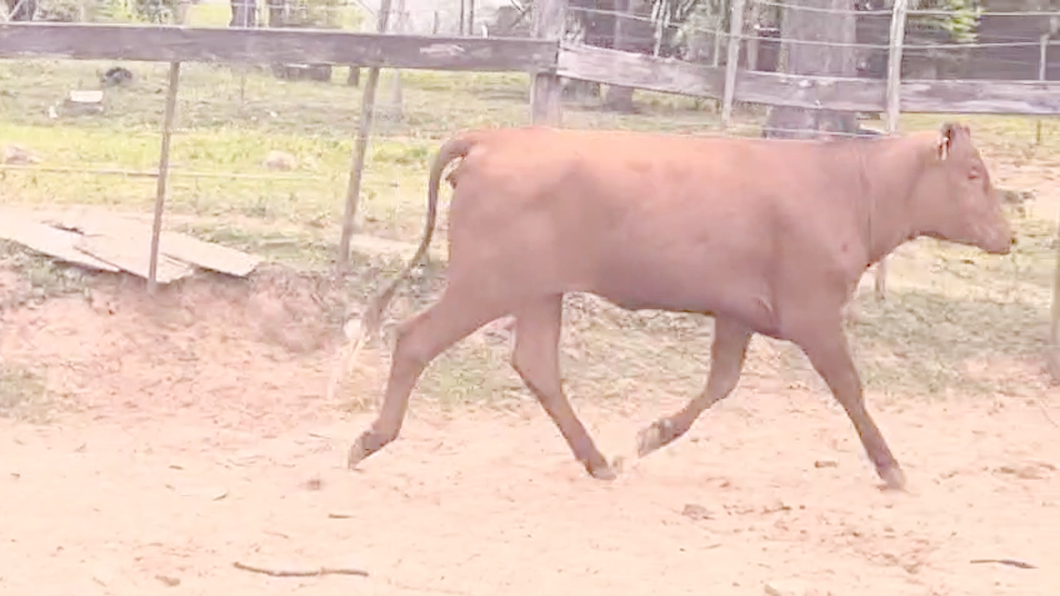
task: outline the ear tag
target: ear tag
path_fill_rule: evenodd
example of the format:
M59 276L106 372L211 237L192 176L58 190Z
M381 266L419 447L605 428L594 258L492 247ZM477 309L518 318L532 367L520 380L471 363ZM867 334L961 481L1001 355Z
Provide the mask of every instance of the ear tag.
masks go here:
M938 149L939 153L939 159L943 160L947 159L950 141L949 137L945 137L940 138Z

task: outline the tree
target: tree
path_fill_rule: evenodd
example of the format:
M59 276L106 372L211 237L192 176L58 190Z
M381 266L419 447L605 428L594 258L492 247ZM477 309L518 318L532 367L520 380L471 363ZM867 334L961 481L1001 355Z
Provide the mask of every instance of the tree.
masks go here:
M255 27L257 24L257 6L255 0L230 0L231 18L228 27Z
M6 4L8 8L9 19L12 21L31 21L37 9L37 0L6 0Z
M856 39L854 0L788 0L781 17L781 31L786 47L782 52L783 71L792 74L849 77L855 74L857 57L854 46ZM857 127L855 114L830 110L814 110L782 106L771 108L763 135L767 137L790 138L803 138L817 136L813 131L826 130L838 132L854 132ZM814 43L797 43L805 40ZM801 6L810 10L800 10Z
M652 4L650 0L618 0L616 8L624 15L614 17L614 29L611 40L612 49L645 54L652 54L654 29L651 17ZM605 106L614 110L626 112L633 111L633 88L610 85L605 100Z

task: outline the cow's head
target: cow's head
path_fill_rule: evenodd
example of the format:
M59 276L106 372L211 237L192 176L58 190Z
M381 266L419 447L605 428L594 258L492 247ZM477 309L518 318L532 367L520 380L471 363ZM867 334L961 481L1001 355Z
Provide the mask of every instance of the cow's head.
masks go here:
M967 126L951 123L943 123L936 143L932 146L922 178L917 186L917 202L923 216L924 234L940 239L977 247L994 254L1007 254L1015 242L1015 237L1002 211L1002 199L998 190L993 186L986 166L972 140L970 131Z

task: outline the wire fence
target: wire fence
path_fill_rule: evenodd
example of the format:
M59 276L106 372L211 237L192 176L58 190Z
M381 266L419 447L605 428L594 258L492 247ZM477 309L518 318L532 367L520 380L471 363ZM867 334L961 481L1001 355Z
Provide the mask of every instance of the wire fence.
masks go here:
M574 17L588 19L599 16L653 26L651 34L624 33L623 37L635 44L658 41L660 36L671 35L679 31L686 35L717 36L726 40L734 36L744 41L753 40L798 45L885 50L890 47L886 40L875 42L852 42L772 37L745 31L733 34L729 29L694 24L689 22L673 23L663 23L651 15L580 6L572 6L567 9ZM953 41L945 43L903 43L904 50L919 50L1040 47L1042 43L1042 32L1038 32L1036 27L1027 27L1031 31L1024 37L1017 36L997 41L978 42L970 41ZM787 10L814 12L822 14L868 16L874 15L891 16L892 10L839 10L760 0L747 0L748 4L783 8ZM1016 16L1028 19L1046 17L1060 19L1060 11L1002 12L983 11L978 13L978 19ZM907 16L954 16L954 11L918 10L907 10ZM1060 44L1060 39L1047 38L1045 44L1053 48Z
M296 205L314 202L312 218L337 221L359 118L370 112L372 119L365 197L367 228L396 238L406 226L381 222L388 210L405 208L389 204L379 213L372 213L372 196L394 194L393 187L418 199L423 182L386 182L386 177L420 173L436 144L457 130L481 126L525 124L530 122L528 78L517 75L412 73L383 69L378 103L371 109L358 108L354 99L361 88L342 85L331 72L325 81L286 80L257 68L185 65L171 174L178 184L198 184L196 200L175 199L177 208L214 209L225 191L248 205L248 212L270 211L261 206L274 201L296 220ZM85 75L110 63L64 62L35 85L25 85L1 98L8 136L41 156L36 163L0 163L0 184L19 185L23 194L46 186L37 175L153 180L159 174L151 168L158 154L150 145L139 155L110 159L90 151L67 151L58 146L34 148L35 125L109 128L122 126L122 139L156 139L165 78L163 65L129 67L141 75L135 83L105 89L109 101L104 115L44 117L48 107L61 102L69 88L92 88ZM724 126L719 119L720 101L667 97L639 92L655 107L654 114L628 115L592 110L592 101L608 102L606 94L591 92L579 96L573 81L568 102L580 102L583 108L564 114L564 126L643 128L706 136L762 134L766 106L742 102L736 118ZM631 14L599 8L568 6L567 16L574 21L605 17L642 23L645 27L626 30L624 40L641 52L658 53L662 37L679 33L686 47L693 36L719 40L723 49L735 37L742 45L739 55L746 65L749 43L758 43L760 63L764 45L845 48L886 53L889 43L873 39L850 42L763 36L749 20L740 32L690 19L672 24L646 14ZM471 19L452 3L395 3L391 7L390 23L407 22L405 32L445 34ZM938 62L936 51L1041 47L1036 32L1008 32L1005 39L956 43L904 43L905 61ZM357 1L316 7L321 13L360 13L342 26L356 31L373 31L377 8ZM184 6L188 25L228 27L231 7L227 3ZM840 15L881 16L888 27L892 10L840 11L761 0L746 0L761 7ZM221 136L239 156L209 160L209 136ZM1060 17L1060 12L980 13L979 20L994 16ZM473 23L496 21L498 9L479 7ZM819 134L818 128L773 126L774 133ZM990 58L999 65L1027 66L1021 59L1003 55ZM231 139L254 130L259 142L249 147ZM826 131L831 138L864 136L863 130ZM753 64L752 69L781 71L779 59L771 65ZM27 79L26 69L14 69L8 80ZM286 153L285 158L271 164L270 152ZM909 11L909 15L935 15L938 11ZM260 1L255 6L264 15L269 7ZM723 50L717 64L724 66L728 58ZM1019 133L1030 142L1034 132Z

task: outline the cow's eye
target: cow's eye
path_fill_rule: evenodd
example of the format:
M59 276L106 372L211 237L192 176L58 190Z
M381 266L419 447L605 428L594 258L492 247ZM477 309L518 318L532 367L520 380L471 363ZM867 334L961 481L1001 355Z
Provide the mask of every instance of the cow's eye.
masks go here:
M971 169L968 174L968 178L971 180L975 180L980 178L981 177L981 173L976 169Z

